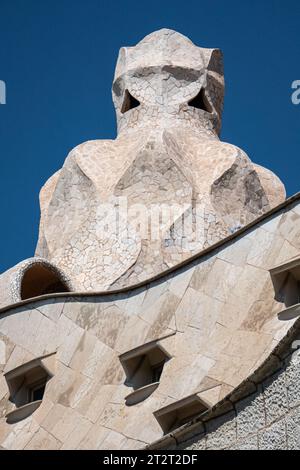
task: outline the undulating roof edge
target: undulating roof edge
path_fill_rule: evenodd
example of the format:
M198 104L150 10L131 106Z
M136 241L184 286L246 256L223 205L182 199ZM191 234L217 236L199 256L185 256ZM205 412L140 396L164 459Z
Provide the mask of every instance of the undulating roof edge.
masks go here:
M286 199L284 202L270 210L235 232L234 233L203 250L195 254L176 265L171 267L152 277L144 280L139 283L113 290L76 292L76 291L47 294L23 300L0 308L0 314L15 308L29 304L42 300L51 299L77 297L110 296L130 292L147 285L158 280L160 280L172 273L188 265L197 259L204 257L208 254L212 254L214 251L232 241L274 215L275 215L295 202L300 200L300 191L294 195Z

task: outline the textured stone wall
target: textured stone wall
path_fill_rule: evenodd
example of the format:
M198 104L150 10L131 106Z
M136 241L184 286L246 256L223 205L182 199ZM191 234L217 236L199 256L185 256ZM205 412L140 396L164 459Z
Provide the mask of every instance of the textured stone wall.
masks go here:
M274 297L274 290L269 269L299 255L300 209L298 200L289 203L272 215L218 247L157 279L133 289L92 295L69 293L55 294L30 300L2 309L0 317L0 339L6 348L0 359L0 445L6 449L127 449L142 448L163 439L163 432L154 414L162 408L195 394L212 408L219 407L230 393L234 393L270 356L274 359L274 351L298 321L296 316L283 319L276 315L286 307ZM42 403L30 416L11 425L5 417L15 411L15 404L11 402L5 375L45 354L53 354L55 361L53 377L48 381ZM159 385L148 398L134 406L126 406L126 397L134 390L126 382L126 375L118 356L152 341L158 341L171 358L164 366ZM235 408L222 409L225 418L206 421L205 430L208 434L200 443L211 446L228 447L236 445L238 427ZM258 429L271 426L278 418L274 410L272 419L256 420ZM267 388L264 384L264 408L271 409L267 401ZM289 404L278 411L286 415ZM248 439L246 431L238 439ZM262 372L260 382L268 376ZM240 395L232 401L237 402L241 399Z
M174 31L163 29L147 36L134 47L121 48L112 89L118 124L118 137L114 140L92 140L76 146L69 154L62 168L47 181L40 193L41 217L39 239L35 255L51 262L66 274L76 291L89 292L128 287L147 280L178 264L228 236L284 201L286 196L284 186L273 172L253 163L246 153L236 146L219 140L224 83L222 57L220 50L196 47L189 39Z
M256 386L256 391L247 397L232 404L232 409L220 416L195 426L188 433L184 432L175 439L171 437L166 446L174 448L197 450L214 449L219 450L223 449L240 450L300 450L300 352L299 350L281 362L282 368Z

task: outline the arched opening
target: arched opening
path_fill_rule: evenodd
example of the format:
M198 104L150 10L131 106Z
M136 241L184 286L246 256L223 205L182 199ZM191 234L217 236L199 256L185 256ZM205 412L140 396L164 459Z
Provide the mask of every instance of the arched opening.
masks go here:
M210 104L205 94L205 90L206 89L202 88L201 89L197 95L191 100L188 103L188 105L193 107L199 109L203 110L209 113L213 112Z
M58 273L48 267L43 265L39 263L36 263L26 270L21 282L21 300L23 300L47 294L63 292L68 292L70 291L67 285L61 278Z
M126 90L124 95L124 99L123 104L121 109L121 113L123 113L123 114L130 110L139 106L140 104L140 103L137 99L132 96L128 90Z

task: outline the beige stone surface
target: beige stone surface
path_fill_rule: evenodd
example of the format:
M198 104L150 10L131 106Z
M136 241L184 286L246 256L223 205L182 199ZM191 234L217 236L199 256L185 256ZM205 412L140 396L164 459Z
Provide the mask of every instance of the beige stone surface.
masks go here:
M283 319L278 313L286 308L284 296L274 285L269 270L300 255L300 197L294 197L266 216L267 211L285 200L284 186L273 173L253 163L241 149L219 140L224 86L222 56L219 50L199 48L179 33L165 29L151 34L135 46L120 50L113 85L113 97L118 121L118 137L114 140L85 142L71 151L63 166L46 184L40 193L41 221L36 257L23 261L0 277L0 446L5 449L139 449L161 438L163 432L154 412L191 396L213 407L241 385L269 356L294 325L297 317ZM51 371L40 406L25 419L9 424L5 416L18 407L6 374L38 357L42 365L49 362ZM146 347L167 359L156 387L147 398L131 406L126 405L126 397L140 389L126 368L124 353L136 354ZM229 447L232 438L242 447L236 417L231 410L225 421L221 418L208 425L209 433L205 438L206 448ZM153 209L168 212L169 218L158 220L159 237L153 236L155 221L143 231L140 222L147 220ZM115 219L117 205L119 209L118 228Z
M7 424L5 418L8 408L8 392L5 381L0 382L1 397L0 408L0 446L10 449L60 448L127 449L142 448L162 437L162 431L153 413L163 407L193 394L197 395L213 406L244 381L267 357L292 326L297 319L282 321L277 315L285 306L276 300L269 269L288 260L297 243L295 219L300 202L291 203L238 236L203 256L199 256L159 279L130 290L93 296L65 294L58 298L54 293L49 299L35 299L24 305L0 313L0 332L8 347L3 370L8 371L46 353L55 353L55 373L47 385L42 404L30 418L15 424ZM133 390L126 382L125 372L118 355L157 339L171 359L165 364L158 388L145 400L133 406L126 406L125 397ZM216 445L212 440L207 447Z
M134 47L122 48L119 53L112 90L118 125L118 137L114 140L96 140L82 143L70 152L61 170L51 177L41 191L41 215L40 234L36 254L54 263L70 278L76 291L102 290L137 283L179 263L193 254L227 236L284 200L286 193L281 182L272 172L252 163L246 153L235 146L219 140L224 90L222 55L218 49L206 49L195 46L189 39L174 31L163 29L147 36ZM170 215L162 222L157 236L153 236L157 212L163 214L164 209ZM114 209L120 206L118 228ZM149 225L142 230L136 219ZM136 102L134 107L128 98L129 94ZM108 208L108 216L102 212L106 204ZM200 94L199 103L191 101ZM101 230L106 223L107 230Z

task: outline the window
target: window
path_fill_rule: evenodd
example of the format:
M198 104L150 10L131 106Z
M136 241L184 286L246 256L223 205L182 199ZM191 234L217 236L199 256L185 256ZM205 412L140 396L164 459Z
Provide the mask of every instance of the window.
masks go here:
M43 398L43 396L45 391L46 383L43 381L37 384L31 385L29 388L29 396L28 400L29 402L33 402L44 399Z
M288 308L297 305L300 303L300 259L293 259L281 265L270 270L271 277L273 282L275 293L275 299L279 302L283 303L287 309Z
M159 363L154 365L151 367L152 371L152 382L158 382L162 373L165 362L165 360L163 360L163 361Z
M121 363L126 374L126 379L125 384L133 388L134 392L126 397L126 404L134 404L147 398L158 386L163 370L165 364L170 358L169 354L164 349L157 341L154 341L141 346L121 355L120 358Z
M9 423L15 422L28 416L41 404L46 388L47 383L53 375L53 367L54 355L48 355L29 362L13 370L6 373L5 376L10 393L9 401L14 405L14 409L6 415Z
M169 405L153 413L155 417L162 429L165 434L183 425L191 420L197 416L205 412L209 409L209 405L203 400L198 397L198 395L192 395Z
M162 347L155 342L152 342L147 344L126 353L120 356L120 360L127 376L126 384L136 389L155 382L159 382L165 362L171 358Z
M10 401L14 403L18 407L22 406L26 404L37 400L41 400L43 397L46 384L49 377L46 371L40 365L36 365L29 370L23 373L21 371L15 376L11 377L10 373L6 379L7 379L11 394L10 395Z

